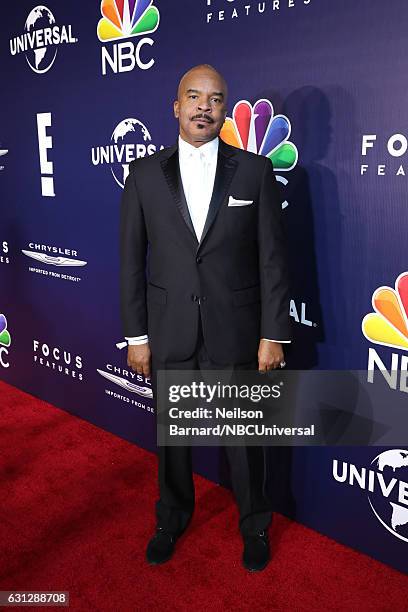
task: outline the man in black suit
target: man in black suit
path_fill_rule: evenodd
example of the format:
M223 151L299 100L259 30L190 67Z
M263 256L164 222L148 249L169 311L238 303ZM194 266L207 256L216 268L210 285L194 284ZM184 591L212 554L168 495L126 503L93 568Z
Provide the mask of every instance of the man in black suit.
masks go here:
M125 336L128 340L128 365L135 371L151 378L155 390L155 373L161 369L257 369L264 371L284 365L282 342L290 342L288 286L280 199L270 160L225 144L218 136L226 117L227 87L224 78L211 66L201 65L190 69L180 81L174 113L179 122L178 144L131 163L121 205L121 313ZM271 517L271 505L264 492L264 455L261 447L227 447L232 483L240 514L240 529L244 542L243 565L253 571L265 568L269 559L268 527ZM147 548L147 560L154 564L165 562L172 556L177 539L186 528L194 508L194 491L190 447L160 447L159 452L159 499L156 505L157 529Z

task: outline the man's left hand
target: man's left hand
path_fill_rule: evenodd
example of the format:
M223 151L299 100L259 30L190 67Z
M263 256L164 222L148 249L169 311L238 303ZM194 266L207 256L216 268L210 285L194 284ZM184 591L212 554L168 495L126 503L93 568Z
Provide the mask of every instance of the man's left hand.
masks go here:
M258 369L262 372L266 372L267 370L279 368L281 363L284 362L284 355L281 343L277 342L272 342L261 338L258 351Z

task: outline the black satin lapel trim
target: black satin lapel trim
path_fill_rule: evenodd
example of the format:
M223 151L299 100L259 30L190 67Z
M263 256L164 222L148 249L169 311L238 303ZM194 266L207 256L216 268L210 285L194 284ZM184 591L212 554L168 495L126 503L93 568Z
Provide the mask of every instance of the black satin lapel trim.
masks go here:
M205 224L200 242L198 248L201 246L216 217L221 206L236 170L238 163L235 159L230 158L219 152L218 156L216 173L214 183L214 187Z
M198 244L197 238L190 215L182 184L178 160L178 149L176 149L174 153L169 157L161 161L161 166L171 193L179 211L188 229L189 229Z

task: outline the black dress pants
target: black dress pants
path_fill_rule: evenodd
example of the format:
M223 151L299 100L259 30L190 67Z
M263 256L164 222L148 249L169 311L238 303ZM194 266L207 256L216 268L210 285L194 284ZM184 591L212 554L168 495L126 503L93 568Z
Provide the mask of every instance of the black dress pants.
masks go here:
M257 446L225 446L225 450L227 454L233 490L239 511L239 527L242 535L257 533L268 528L272 514L271 503L265 492L265 457L264 448ZM192 454L190 446L158 446L159 467L158 471L159 489L159 499L156 504L157 526L165 529L171 533L179 534L184 531L193 513L195 502L195 496L192 467ZM155 396L157 387L156 382L157 371L167 369L206 370L257 369L258 365L256 360L247 364L236 364L229 366L222 366L211 361L204 345L201 325L200 321L199 334L196 350L192 357L182 362L165 363L152 359L152 383Z

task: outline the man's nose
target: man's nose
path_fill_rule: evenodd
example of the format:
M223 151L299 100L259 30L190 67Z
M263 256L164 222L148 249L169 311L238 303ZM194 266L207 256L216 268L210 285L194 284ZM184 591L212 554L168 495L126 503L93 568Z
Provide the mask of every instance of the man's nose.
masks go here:
M211 110L211 106L208 100L200 100L198 106L198 110L200 110L202 112L210 112Z

